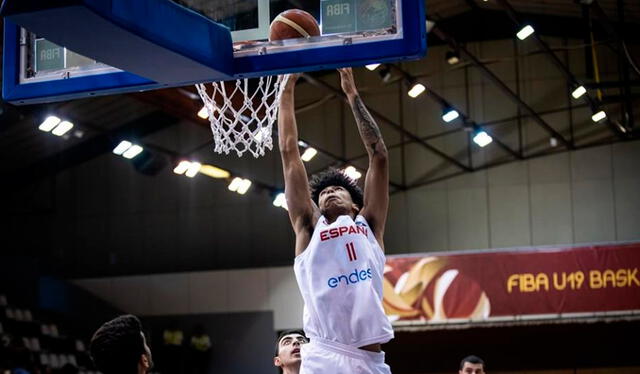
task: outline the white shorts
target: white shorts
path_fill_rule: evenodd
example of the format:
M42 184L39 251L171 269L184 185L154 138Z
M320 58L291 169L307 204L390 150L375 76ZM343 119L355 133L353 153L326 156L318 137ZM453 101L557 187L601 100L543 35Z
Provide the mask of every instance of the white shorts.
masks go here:
M300 370L300 374L391 374L390 367L384 362L385 356L385 352L373 352L367 351L354 347L334 342L324 340L313 337L310 342L301 346L301 355L302 361Z

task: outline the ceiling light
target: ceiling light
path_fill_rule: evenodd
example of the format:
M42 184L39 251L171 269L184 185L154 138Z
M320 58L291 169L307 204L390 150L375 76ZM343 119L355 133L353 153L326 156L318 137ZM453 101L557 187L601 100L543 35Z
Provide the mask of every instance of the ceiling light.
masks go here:
M460 62L460 58L458 53L454 51L447 51L445 57L446 60L449 65L454 65Z
M378 63L374 64L369 64L365 66L368 70L373 71L377 69L380 65L381 64Z
M142 152L144 148L136 144L134 144L122 154L122 156L128 159L132 159Z
M607 117L606 113L602 110L600 110L600 111L594 114L593 113L592 119L594 122L598 122L606 118Z
M421 94L426 90L426 87L420 83L414 83L411 87L409 91L408 90L408 95L413 98L415 98Z
M580 85L582 86L577 87L572 93L572 97L575 99L577 99L584 95L587 92L584 86Z
M347 166L343 171L343 173L353 180L355 180L359 179L362 175L356 168L352 166Z
M208 116L208 111L206 106L204 106L198 111L197 116L203 119L208 119L209 115Z
M269 129L265 127L260 127L256 132L254 136L255 141L259 143L260 143L266 138L264 137L269 135Z
M447 122L448 123L454 120L459 117L459 113L454 109L450 108L445 110L442 116L443 121Z
M236 192L242 195L243 195L247 192L250 187L252 183L251 181L247 179L243 179L241 183Z
M225 179L230 177L230 173L227 171L223 169L210 165L204 164L206 165L202 165L199 171L200 173L216 179Z
M182 160L173 170L173 172L179 175L184 174L187 170L191 164L191 162L190 161Z
M492 142L492 137L488 135L485 131L480 131L474 136L473 140L475 143L481 147L484 147Z
M273 205L277 207L281 207L287 210L288 210L288 208L285 195L284 193L280 192L275 197L273 201Z
M196 162L191 162L188 168L185 173L185 176L192 178L196 176L200 170L202 165L200 163Z
M47 132L49 132L61 122L61 119L55 116L48 116L37 129Z
M529 25L525 25L517 34L517 37L521 40L523 40L530 36L535 31L533 27Z
M51 132L51 133L57 136L61 136L63 135L73 128L74 125L71 122L67 121L61 121Z
M236 192L242 195L246 193L250 187L252 183L250 180L241 178L239 177L235 177L229 185L228 188L231 191Z
M303 161L308 162L318 153L316 149L311 147L310 147L305 150L306 151L302 154L301 158Z
M132 143L128 141L124 140L125 141L122 141L114 148L112 152L117 155L121 155L128 149L132 146Z

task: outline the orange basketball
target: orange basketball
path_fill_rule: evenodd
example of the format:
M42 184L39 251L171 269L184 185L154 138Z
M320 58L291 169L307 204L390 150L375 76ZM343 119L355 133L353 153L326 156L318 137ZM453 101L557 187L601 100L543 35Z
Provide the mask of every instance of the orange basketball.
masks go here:
M305 11L297 9L290 9L279 14L273 21L270 26L269 33L269 41L286 39L301 38L307 38L320 35L320 29L316 20L312 15Z

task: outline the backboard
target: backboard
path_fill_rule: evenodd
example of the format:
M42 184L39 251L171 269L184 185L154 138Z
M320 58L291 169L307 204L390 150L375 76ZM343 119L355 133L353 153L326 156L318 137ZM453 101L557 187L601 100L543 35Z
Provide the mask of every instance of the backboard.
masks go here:
M3 97L7 101L20 104L65 100L105 94L131 92L196 83L352 66L422 57L426 50L424 0L115 0L60 0L48 2L33 0L4 0L2 10L4 23ZM293 8L302 9L313 15L320 25L321 33L318 37L272 41L267 40L270 22L281 12Z

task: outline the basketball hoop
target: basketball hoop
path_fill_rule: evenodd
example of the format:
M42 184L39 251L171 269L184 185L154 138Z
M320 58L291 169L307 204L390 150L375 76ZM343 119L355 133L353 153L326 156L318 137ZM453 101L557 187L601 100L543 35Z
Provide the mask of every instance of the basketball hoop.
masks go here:
M240 158L245 152L249 152L256 158L265 155L265 149L273 150L272 132L273 124L277 118L278 108L283 89L290 75L270 76L260 77L256 85L250 83L248 78L225 82L214 82L209 85L214 89L211 95L207 92L207 85L198 83L196 87L207 111L214 140L214 152L228 154L234 150Z

